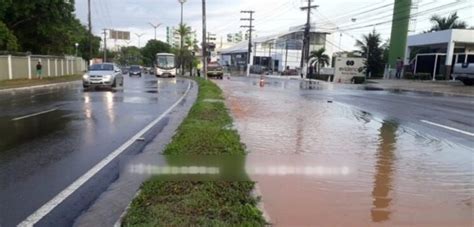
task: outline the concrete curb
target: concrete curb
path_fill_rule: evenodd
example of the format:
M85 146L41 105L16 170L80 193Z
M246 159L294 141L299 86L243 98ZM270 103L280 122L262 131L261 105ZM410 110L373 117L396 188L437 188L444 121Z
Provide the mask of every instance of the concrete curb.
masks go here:
M266 226L272 226L271 220L270 217L266 211L265 208L263 200L263 196L258 185L258 183L255 183L255 186L252 192L251 193L253 197L259 199L258 204L257 202L257 207L262 213L262 215L264 219L267 224Z
M427 94L443 96L455 96L470 97L474 97L474 94L462 93L451 92L433 91L420 90L407 88L387 88L382 86L372 85L374 86L369 85L366 87L371 88L372 88L383 91L402 92L411 92L423 94Z
M76 80L74 81L64 82L47 84L41 85L29 86L25 87L13 88L4 89L0 89L0 93L14 92L18 91L31 90L40 88L44 88L51 87L68 85L73 84L79 84L80 82L80 80Z

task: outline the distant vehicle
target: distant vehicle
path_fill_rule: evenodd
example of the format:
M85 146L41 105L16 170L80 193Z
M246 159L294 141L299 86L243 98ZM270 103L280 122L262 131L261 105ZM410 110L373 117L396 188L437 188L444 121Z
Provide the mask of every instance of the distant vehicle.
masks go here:
M122 74L128 74L129 73L128 68L129 67L122 67L121 70L122 70Z
M214 77L218 79L223 79L224 71L222 66L217 62L211 62L208 64L207 71L207 76L210 78L214 78Z
M474 84L474 55L470 54L472 55L467 55L465 56L465 60L454 65L453 72L452 76L458 80L462 81L466 86L473 86Z
M158 77L176 77L177 73L177 71L175 61L175 56L174 54L166 53L159 53L156 55L155 74Z
M142 75L142 70L140 66L136 65L132 65L131 67L130 65L129 71L129 75L130 77L135 76L141 77Z
M284 70L281 74L281 75L286 76L291 76L298 75L298 71L295 69L288 69Z
M83 87L86 89L92 87L106 87L115 88L118 86L123 86L124 82L123 76L120 68L116 65L112 63L105 63L103 64L95 64L90 66L87 73L83 77Z
M255 74L267 74L269 70L268 71L267 67L259 65L252 65L250 68L250 73Z

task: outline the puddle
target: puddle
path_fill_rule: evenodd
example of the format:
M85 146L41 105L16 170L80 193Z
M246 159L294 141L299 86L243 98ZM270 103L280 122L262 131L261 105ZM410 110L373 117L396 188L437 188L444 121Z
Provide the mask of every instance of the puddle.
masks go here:
M249 152L246 167L249 174L258 183L263 196L263 202L273 224L277 226L370 226L374 225L449 226L470 226L472 222L474 182L472 150L423 136L401 126L393 119L376 119L369 113L355 110L345 105L331 104L317 95L303 96L299 92L308 92L306 88L296 89L287 92L280 89L264 89L244 83L232 81L223 81L218 83L225 92L228 105L235 119L236 126Z

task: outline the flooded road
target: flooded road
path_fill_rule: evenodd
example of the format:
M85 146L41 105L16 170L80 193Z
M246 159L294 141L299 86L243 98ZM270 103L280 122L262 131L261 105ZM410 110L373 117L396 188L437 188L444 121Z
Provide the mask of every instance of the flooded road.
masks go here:
M104 159L120 147L133 136L162 114L182 96L188 85L187 79L157 79L153 76L147 75L142 78L130 78L126 75L124 87L116 90L103 89L84 91L80 83L69 84L23 91L2 92L0 98L0 226L15 226L42 206ZM62 209L67 220L74 218L74 209L88 204L95 193L105 186L112 177L103 177L100 184L87 188L87 196L81 197L82 204Z
M468 226L473 226L474 161L473 137L425 125L419 121L425 119L447 124L447 119L459 123L452 125L473 132L474 126L462 122L473 122L469 118L474 112L469 99L454 97L435 97L412 94L395 94L383 91L370 91L339 89L328 86L288 80L267 80L264 87L259 86L258 79L234 78L217 82L224 91L228 105L235 119L235 124L249 152L247 160L247 171L258 184L263 197L264 206L274 226Z

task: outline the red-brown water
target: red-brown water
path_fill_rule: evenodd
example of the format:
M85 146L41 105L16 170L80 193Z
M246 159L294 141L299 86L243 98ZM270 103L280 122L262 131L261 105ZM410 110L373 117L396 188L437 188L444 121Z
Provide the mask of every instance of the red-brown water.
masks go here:
M228 106L235 119L235 124L249 152L247 160L247 170L253 179L257 182L263 197L264 207L274 225L281 226L473 226L473 194L474 190L473 151L469 148L443 142L416 132L392 120L381 119L342 104L328 103L326 99L313 99L300 94L298 88L272 87L261 88L256 84L241 81L225 80L217 83L224 91Z

